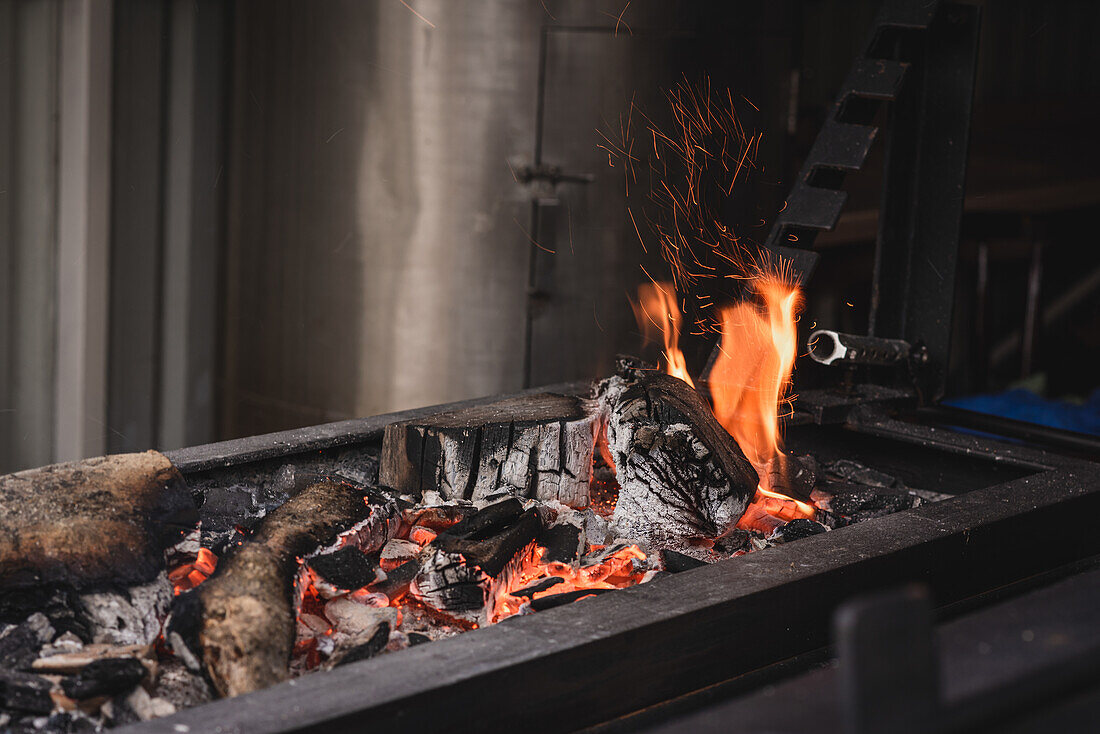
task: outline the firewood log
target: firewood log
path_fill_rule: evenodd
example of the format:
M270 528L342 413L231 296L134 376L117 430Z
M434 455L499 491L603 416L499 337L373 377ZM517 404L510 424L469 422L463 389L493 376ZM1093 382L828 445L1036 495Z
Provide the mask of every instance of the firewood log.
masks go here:
M620 490L611 523L620 537L645 541L653 548L672 547L683 552L690 552L690 540L711 539L731 532L755 493L759 477L730 435L724 430L700 395L689 384L665 374L652 374L629 386L612 386L613 405L608 422L607 436Z
M349 486L326 480L312 485L261 520L252 537L220 561L214 574L199 587L176 598L169 624L168 641L189 666L205 673L220 696L234 696L266 687L287 678L295 631L296 589L301 559L353 537L367 544L359 546L365 553L377 550L397 529L400 513L391 501L365 494Z
M448 500L478 500L506 491L521 497L558 501L575 508L587 506L594 443L600 423L596 403L573 396L547 393L510 398L493 404L438 414L411 422L390 425L385 429L379 483L417 497L432 489Z
M60 584L79 589L105 584L134 585L149 582L165 569L164 550L178 541L198 520L195 505L180 473L162 453L150 452L109 456L56 465L0 476L0 596L13 589Z

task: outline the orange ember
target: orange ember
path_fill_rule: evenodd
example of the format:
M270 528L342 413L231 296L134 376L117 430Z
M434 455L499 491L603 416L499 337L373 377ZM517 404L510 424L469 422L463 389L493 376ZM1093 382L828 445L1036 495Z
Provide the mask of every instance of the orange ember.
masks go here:
M639 285L638 292L639 299L637 304L633 304L636 318L647 341L651 340L656 332L660 332L664 342L665 369L667 373L695 386L687 370L686 361L678 346L681 331L682 317L675 296L674 286L670 283L654 283Z
M558 562L542 562L547 549L537 547L532 561L514 576L509 586L509 592L515 592L542 581L556 577L563 580L532 595L531 600L546 596L590 589L617 589L629 587L640 582L644 574L634 571L634 560L645 561L646 555L637 545L628 545L610 554L599 563L578 567ZM526 598L504 593L497 601L493 618L494 623L519 612ZM592 551L600 551L600 546L589 546Z
M180 565L168 573L168 579L173 584L174 594L178 595L199 585L214 573L217 563L217 556L207 548L200 548L194 561Z

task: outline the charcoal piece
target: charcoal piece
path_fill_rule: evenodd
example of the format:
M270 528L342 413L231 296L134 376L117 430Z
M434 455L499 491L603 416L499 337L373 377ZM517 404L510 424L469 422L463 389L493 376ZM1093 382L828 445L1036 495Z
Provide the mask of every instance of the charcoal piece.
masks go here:
M419 570L410 587L410 595L427 608L456 624L483 625L489 623L497 598L509 585L514 574L533 558L536 538L541 530L541 523L537 510L531 509L519 516L511 525L489 537L481 537L485 531L479 531L460 538L444 532L427 549Z
M333 552L311 557L308 562L310 567L325 580L337 587L348 590L357 590L375 581L378 564L378 553L366 554L354 546L346 546Z
M581 529L573 525L566 523L545 528L539 536L538 543L547 550L541 559L545 562L571 563L577 559L580 548L580 537Z
M213 575L200 586L175 598L167 636L169 644L194 669L202 669L220 696L232 696L264 688L288 678L295 629L295 582L299 573L299 559L352 538L377 544L373 547L359 546L363 551L376 551L396 528L399 516L394 503L371 504L363 492L347 485L326 480L310 486L265 517L248 540L221 559Z
M491 537L514 523L524 511L522 503L513 497L498 503L490 505L457 523L446 530L444 534L449 537L476 541Z
M63 711L56 711L50 714L45 725L40 731L50 732L54 734L91 734L102 731L102 727L98 725L96 721L90 718L82 712L78 710L73 712Z
M370 586L369 591L383 594L390 600L391 604L403 598L407 593L412 581L420 570L420 563L419 559L413 559L386 573L386 578Z
M510 596L517 597L524 597L533 598L535 594L542 592L564 581L562 577L552 576L516 591L509 592Z
M0 668L15 670L28 669L38 656L42 646L52 639L54 631L44 616L39 613L21 624L13 626L0 633Z
M553 595L544 596L533 600L530 604L532 610L537 611L544 611L552 608L569 604L590 596L595 596L614 591L616 589L593 588L595 589L585 589Z
M675 547L684 551L687 541L694 538L715 538L732 530L755 494L759 479L755 470L696 390L683 381L665 374L651 374L630 387L614 383L617 378L605 381L601 401L610 406L607 435L620 489L611 524L620 537L642 539L652 547Z
M84 619L78 613L80 606L80 595L70 586L63 584L45 584L38 586L5 590L0 596L0 623L19 624L37 611L45 615L56 632L60 634L70 631L86 643L91 641L91 633Z
M677 552L670 549L661 549L660 554L664 568L671 573L677 573L696 568L709 565L705 562Z
M745 549L749 545L750 535L748 531L736 528L725 535L716 539L714 547L721 552L729 554Z
M147 668L138 659L128 658L110 658L97 660L87 665L76 675L63 679L61 685L66 695L73 699L80 700L100 696L109 696L129 692L147 676Z
M50 695L51 684L49 680L40 676L22 672L0 669L0 708L39 714L48 714L53 708L53 702Z
M198 517L192 498L178 470L159 451L101 457L0 476L0 598L14 589L58 583L81 589L104 583L129 585L147 582L165 570L164 552L196 524Z
M905 483L891 475L866 466L852 460L842 459L826 465L828 471L844 480L854 484L870 486L880 488L903 488Z
M389 623L383 622L369 638L344 649L338 649L334 651L331 661L333 667L368 659L382 651L386 646L389 640L391 628Z
M784 542L788 542L799 539L826 532L826 528L821 524L811 520L803 518L799 518L788 522L779 529Z
M832 511L844 517L857 521L883 516L911 508L914 503L914 496L904 489L851 485L833 485L827 488L833 495L829 504Z
M418 496L434 490L449 500L480 500L503 492L544 501L555 500L577 509L588 505L588 489L595 439L600 422L596 405L579 397L549 393L518 396L487 405L445 412L413 421L388 425L384 432L379 481L403 494Z
M410 646L414 646L431 642L431 638L421 633L413 632L407 633L407 638Z
M379 561L384 571L392 570L400 565L419 556L422 547L411 540L396 538L387 543L382 549ZM417 526L412 529L411 536L431 532Z
M792 455L780 454L771 461L768 466L768 487L792 498L808 503L812 503L811 493L817 484L818 479L816 473L811 464L800 457Z

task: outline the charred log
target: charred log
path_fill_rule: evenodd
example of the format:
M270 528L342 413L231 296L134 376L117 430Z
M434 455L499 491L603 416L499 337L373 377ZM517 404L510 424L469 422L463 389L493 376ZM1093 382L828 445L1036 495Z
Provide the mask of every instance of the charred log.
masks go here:
M300 570L299 559L349 538L378 544L374 547L359 545L360 551L375 551L396 528L399 513L392 502L369 503L370 498L348 485L327 481L312 485L261 520L252 537L221 560L213 576L197 588L176 598L169 627L169 642L193 669L201 669L221 696L233 696L263 688L287 678L295 631L296 581Z
M608 443L616 469L620 491L612 521L619 537L644 540L656 548L672 546L683 553L690 550L686 542L696 538L712 539L731 531L755 494L759 477L738 446L716 419L700 395L685 382L665 374L651 374L630 387L612 385L603 393L612 406L608 426Z
M128 585L146 583L165 570L164 550L179 540L198 520L197 511L180 473L163 454L152 452L109 456L39 468L0 477L0 597L17 588L59 583L79 589L107 583Z
M506 500L451 528L459 533L445 532L436 539L426 551L417 574L410 588L411 595L425 607L452 622L469 626L487 624L491 619L496 601L505 592L519 570L534 557L535 541L542 527L537 511L531 509L515 517L510 511L519 503L515 500ZM489 519L478 521L479 515L487 515Z
M433 490L450 500L479 500L504 492L544 501L557 500L572 507L587 507L594 441L600 425L595 404L573 396L547 393L507 399L490 405L443 413L414 422L390 425L385 430L379 481L405 494L418 496Z

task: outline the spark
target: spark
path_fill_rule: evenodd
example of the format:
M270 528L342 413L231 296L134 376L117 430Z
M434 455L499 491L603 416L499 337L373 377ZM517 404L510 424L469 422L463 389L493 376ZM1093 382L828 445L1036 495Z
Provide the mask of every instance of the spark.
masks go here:
M437 26L425 17L413 8L404 0L397 0L418 18L426 24L433 29Z

